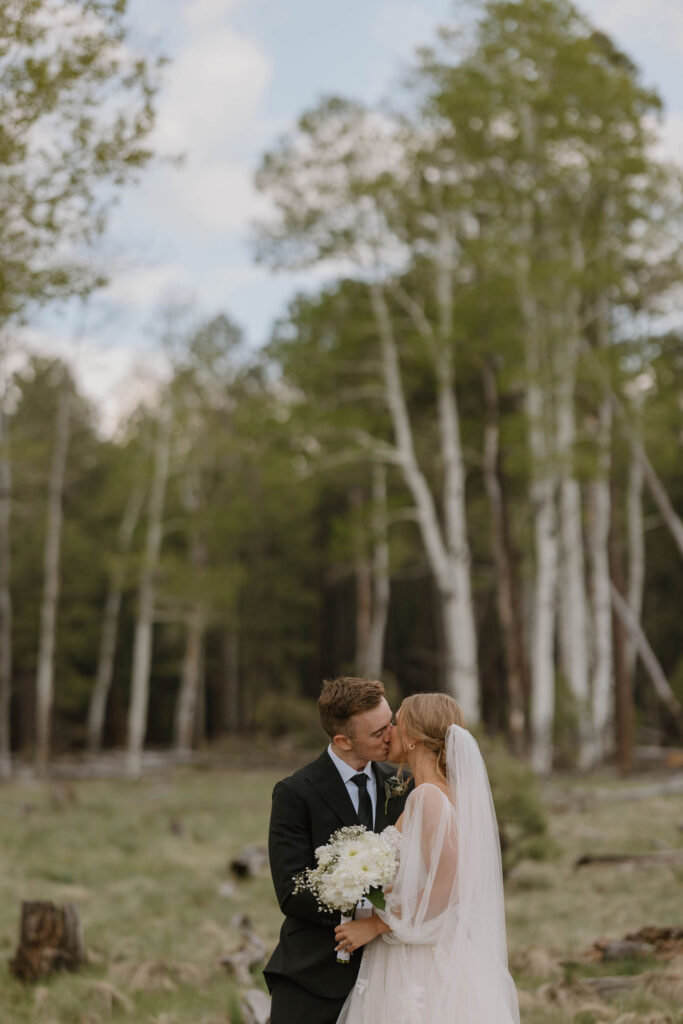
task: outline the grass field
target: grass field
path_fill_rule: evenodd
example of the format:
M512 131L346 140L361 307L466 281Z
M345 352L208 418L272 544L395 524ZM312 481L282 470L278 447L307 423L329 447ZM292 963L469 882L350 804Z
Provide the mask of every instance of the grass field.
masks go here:
M123 1021L139 1024L226 1024L239 1021L237 989L218 961L240 942L233 918L246 911L270 948L276 942L280 921L268 874L238 885L231 895L220 894L231 858L245 843L265 841L271 786L283 771L250 770L246 772L183 768L137 782L91 781L49 784L20 780L0 789L0 1024L100 1024ZM602 965L585 956L597 938L617 938L646 924L683 926L683 867L670 865L631 869L600 866L573 868L580 853L651 852L683 845L683 797L674 795L646 801L567 803L568 808L551 814L551 829L559 851L551 862L520 865L505 886L511 964L518 984L524 1024L638 1024L683 1024L683 963L681 959L633 961ZM62 974L36 986L23 986L10 975L7 964L17 944L21 899L44 899L76 902L83 924L90 963L76 974ZM634 988L605 1000L594 995L582 980L597 974L642 974ZM555 783L554 797L570 798L578 783Z

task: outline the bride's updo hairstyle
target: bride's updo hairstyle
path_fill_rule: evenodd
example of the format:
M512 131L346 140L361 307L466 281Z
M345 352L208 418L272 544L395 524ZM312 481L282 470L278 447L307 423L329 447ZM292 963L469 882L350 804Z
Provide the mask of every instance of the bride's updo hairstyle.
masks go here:
M422 743L426 749L436 754L438 771L446 776L446 734L449 726L454 724L466 728L466 722L462 709L456 700L449 695L441 693L419 693L405 698L400 707L401 715L401 732L415 741Z

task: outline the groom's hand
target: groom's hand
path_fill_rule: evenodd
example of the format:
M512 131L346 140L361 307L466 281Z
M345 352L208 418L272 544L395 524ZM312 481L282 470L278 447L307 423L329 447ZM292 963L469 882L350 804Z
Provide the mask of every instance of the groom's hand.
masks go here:
M352 952L371 941L380 934L391 931L390 927L376 915L355 920L338 925L335 929L336 951Z

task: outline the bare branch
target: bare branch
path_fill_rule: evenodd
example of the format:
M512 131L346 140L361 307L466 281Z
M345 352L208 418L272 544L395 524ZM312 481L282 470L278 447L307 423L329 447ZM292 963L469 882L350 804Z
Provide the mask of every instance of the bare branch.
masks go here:
M613 582L611 588L612 603L616 614L622 622L637 648L638 652L652 682L657 695L672 714L680 726L683 727L683 709L672 689L656 656L643 630L626 601Z

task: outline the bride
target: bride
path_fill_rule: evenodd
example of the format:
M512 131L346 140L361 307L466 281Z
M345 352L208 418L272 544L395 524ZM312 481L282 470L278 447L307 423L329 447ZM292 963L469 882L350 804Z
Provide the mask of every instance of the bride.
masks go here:
M486 771L477 743L466 729L461 707L447 694L416 694L404 700L397 714L387 760L408 763L416 785L397 824L384 830L383 837L393 845L399 858L399 869L386 897L386 909L366 918L339 925L336 930L337 949L352 951L365 946L357 982L346 1000L337 1024L519 1024L517 995L507 965L501 862L497 825Z

